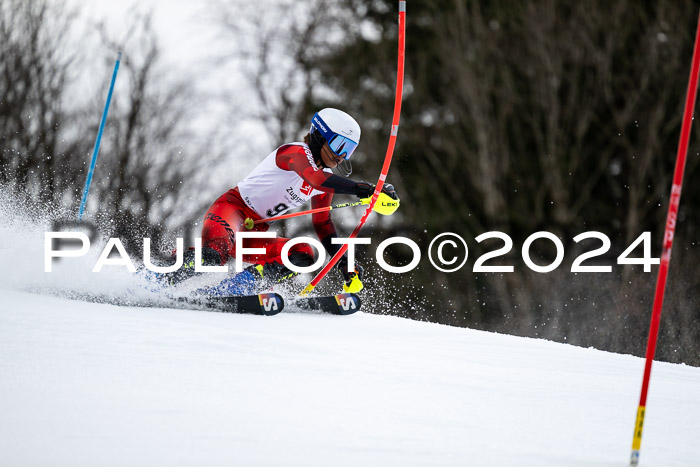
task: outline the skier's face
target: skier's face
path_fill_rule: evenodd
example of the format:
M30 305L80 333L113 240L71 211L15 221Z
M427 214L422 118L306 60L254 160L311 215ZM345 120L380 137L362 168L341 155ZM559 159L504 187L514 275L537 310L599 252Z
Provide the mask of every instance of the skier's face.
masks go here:
M340 156L337 156L332 152L327 143L322 146L321 152L321 156L323 164L324 165L329 168L334 168L344 159Z

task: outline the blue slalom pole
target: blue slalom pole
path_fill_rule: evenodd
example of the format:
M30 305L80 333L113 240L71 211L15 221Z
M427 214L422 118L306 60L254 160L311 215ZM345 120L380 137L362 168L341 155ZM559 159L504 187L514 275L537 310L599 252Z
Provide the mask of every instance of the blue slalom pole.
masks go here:
M91 182L99 151L101 139L105 124L117 74L122 54L120 50L115 65L107 98L103 112L94 148L90 167L84 188L78 216L78 220L82 220L83 213L84 211Z

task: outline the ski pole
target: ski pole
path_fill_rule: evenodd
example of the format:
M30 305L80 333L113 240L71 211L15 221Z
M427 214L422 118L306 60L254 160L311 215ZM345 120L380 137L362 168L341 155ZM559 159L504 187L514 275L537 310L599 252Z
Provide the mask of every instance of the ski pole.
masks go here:
M372 197L368 197L360 200L361 201L340 204L333 206L328 206L267 218L256 220L250 218L246 218L243 224L247 229L251 229L256 225L262 223L291 218L303 215L312 214L328 211L335 209L363 205L371 204ZM380 193L379 198L380 202L376 203L372 206L373 210L382 215L392 215L398 208L401 201L397 198L391 198L385 193Z
M366 198L356 202L339 204L334 206L329 206L312 209L268 218L258 220L254 220L250 218L246 218L243 225L248 229L252 229L254 225L279 220L305 215L328 211L335 209L369 204L371 199L372 198Z
M630 462L630 466L638 466L641 444L647 397L652 365L654 359L658 336L669 265L675 232L685 166L696 98L700 71L700 17L699 15L692 60L691 69L687 91L681 130L667 215L662 252L658 274L648 338L641 393L635 424Z
M109 90L98 131L93 151L91 163L87 176L83 192L78 216L78 220L82 220L83 213L84 211L91 182L99 150L101 139L105 124L117 74L122 54L120 50L116 60Z

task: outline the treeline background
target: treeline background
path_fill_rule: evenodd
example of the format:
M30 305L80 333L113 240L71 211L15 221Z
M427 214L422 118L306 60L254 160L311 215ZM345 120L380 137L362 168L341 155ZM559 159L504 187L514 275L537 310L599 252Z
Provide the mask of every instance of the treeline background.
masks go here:
M411 274L391 275L378 268L369 249L360 256L368 271L365 309L447 324L549 339L641 356L644 352L658 266L645 274L640 266L616 266L616 257L645 231L651 232L652 256L659 257L700 4L690 1L616 1L523 0L509 1L408 1L405 87L399 136L389 178L402 198L401 210L389 219L374 215L363 235L372 235L374 247L384 238L403 234L420 244L425 258ZM163 252L172 246L176 235L196 233L205 208L280 143L302 139L314 110L331 105L355 115L363 130L362 142L353 160L354 178L375 181L383 160L390 131L396 73L397 1L281 1L260 11L241 1L219 1L203 10L220 40L217 57L195 71L166 64L152 14L141 9L128 17L129 31L114 35L103 23L80 28L80 3L42 0L0 0L0 186L21 202L55 212L76 212L117 49L125 52L91 191L87 214L113 236L159 238ZM658 359L700 365L699 238L698 130L693 129L657 352ZM525 239L536 231L551 231L563 241L566 255L561 267L547 274L532 272L523 262L519 251ZM449 274L436 271L427 261L427 244L442 232L454 232L468 240L470 259L461 270ZM476 257L503 245L495 239L479 244L473 238L488 231L503 231L514 240L513 250L488 265L514 265L513 273L471 273ZM601 231L613 241L609 253L583 264L613 265L611 273L570 273L575 257L600 246L600 241L573 242L575 236L587 231ZM203 91L195 84L222 69L234 70L241 80L236 89L225 79ZM538 241L530 254L539 265L551 262L555 254L547 241ZM308 220L295 220L277 228L286 236L310 233ZM349 234L359 213L338 213L342 230ZM391 248L387 261L404 265L409 250ZM338 288L337 277L323 281L326 291ZM213 105L225 118L206 118Z

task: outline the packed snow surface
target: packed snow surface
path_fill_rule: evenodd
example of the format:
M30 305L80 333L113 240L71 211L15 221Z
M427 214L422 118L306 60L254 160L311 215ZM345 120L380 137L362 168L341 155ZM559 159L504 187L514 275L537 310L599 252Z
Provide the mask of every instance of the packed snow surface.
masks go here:
M643 368L643 359L554 343L362 313L344 316L284 312L272 317L227 314L162 308L135 308L75 301L14 290L2 290L0 325L0 466L152 466L156 465L259 466L627 466ZM700 437L700 368L655 362L649 395L640 466L698 466L696 445Z

